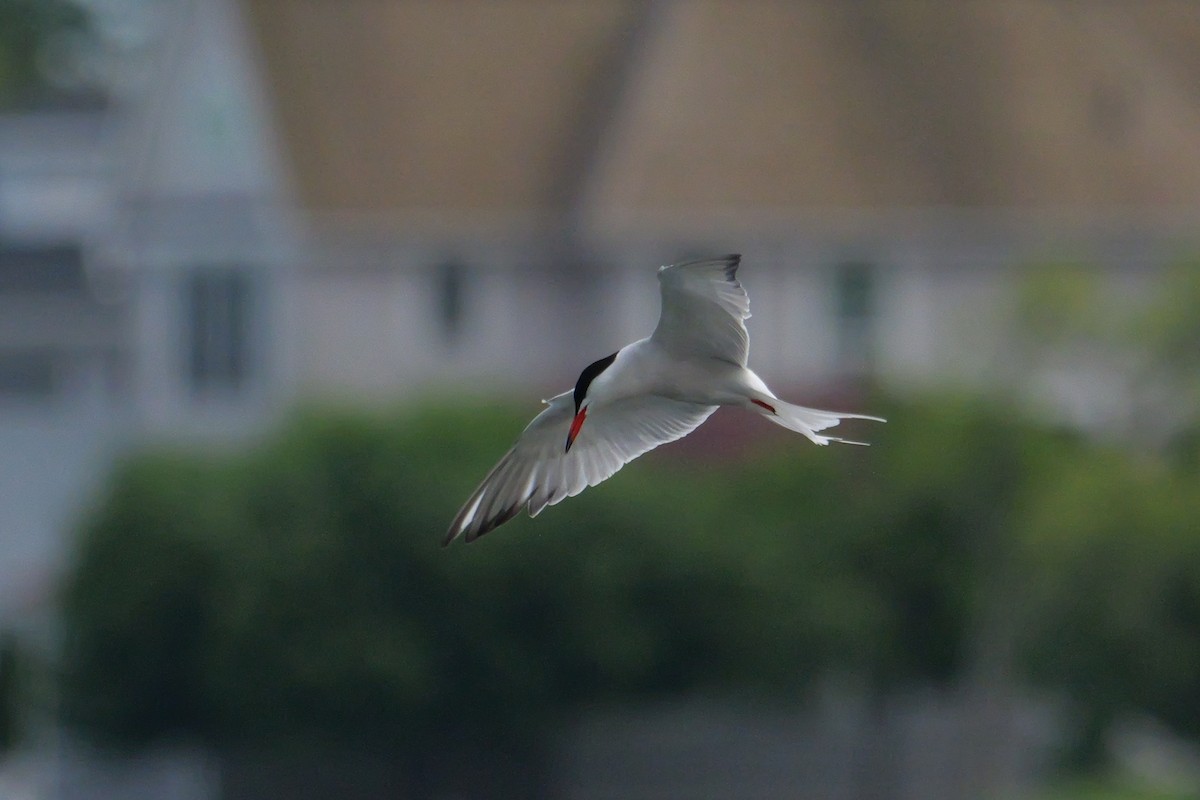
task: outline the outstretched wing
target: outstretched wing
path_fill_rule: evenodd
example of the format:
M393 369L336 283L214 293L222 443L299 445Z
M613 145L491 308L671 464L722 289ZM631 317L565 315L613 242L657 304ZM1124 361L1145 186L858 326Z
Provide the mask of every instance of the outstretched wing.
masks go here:
M570 451L564 453L567 433L574 414L572 393L566 392L548 401L548 406L527 427L518 440L471 495L452 522L444 540L445 546L462 534L468 543L511 519L524 507L532 517L542 510L607 479L634 458L662 444L681 438L699 426L717 407L682 402L655 396L640 396L589 407L588 416Z
M661 312L659 321L651 339L669 353L682 357L708 357L746 366L748 354L748 335L744 322L750 315L748 296L735 277L741 255L732 254L722 257L686 262L660 268L658 275L661 286Z

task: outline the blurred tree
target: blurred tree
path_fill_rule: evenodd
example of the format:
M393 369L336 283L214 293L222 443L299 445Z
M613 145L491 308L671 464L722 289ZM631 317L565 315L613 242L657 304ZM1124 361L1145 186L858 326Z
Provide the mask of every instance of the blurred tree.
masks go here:
M1135 424L1142 424L1147 419L1162 418L1166 421L1168 433L1163 450L1177 463L1186 466L1194 473L1200 470L1200 315L1195 312L1200 306L1200 261L1194 258L1182 260L1171 266L1150 302L1135 309L1126 327L1128 339L1144 344L1146 356L1137 363L1132 379L1135 390L1135 405L1131 413Z
M62 44L66 35L86 33L89 28L88 16L81 6L72 0L0 0L0 106L6 106L44 93L50 86L45 67L50 47Z
M1093 450L1071 458L1029 503L1018 526L1027 583L1022 603L1022 650L1028 674L1045 685L1065 687L1083 723L1079 740L1073 743L1073 756L1087 763L1103 758L1107 726L1119 715L1135 712L1150 713L1184 735L1200 738L1200 541L1196 536L1196 520L1200 518L1200 488L1190 476L1172 473L1164 463L1133 460L1118 452Z
M990 639L1000 642L1000 659L1050 686L1065 687L1099 725L1118 707L1149 709L1191 732L1198 701L1169 711L1168 703L1196 697L1188 635L1199 641L1195 554L1181 531L1200 509L1179 506L1184 484L1165 464L1143 472L1128 457L1025 424L976 402L943 400L893 407L869 450L816 448L788 440L739 464L682 464L659 452L531 523L518 521L475 545L439 549L438 537L467 489L462 480L481 476L519 431L523 416L488 408L438 408L390 417L309 411L251 453L218 459L149 454L129 462L85 530L65 594L65 704L72 718L96 738L136 743L185 732L223 747L314 741L394 748L437 763L482 743L536 743L563 715L590 704L702 692L796 699L821 675L855 676L881 696L903 685L955 682L975 668ZM1130 667L1129 647L1158 666L1138 672Z
M816 515L827 533L835 529L826 498L836 495L836 456L813 448L749 482L775 491L775 502L760 509L732 500L740 485L691 472L666 478L628 473L550 513L523 536L518 523L475 547L437 548L437 536L463 493L462 475L482 475L519 424L511 414L474 409L432 412L391 422L351 415L304 415L267 446L245 459L208 462L151 455L120 471L108 500L88 525L64 598L70 716L99 736L135 743L182 730L230 743L303 736L402 741L411 744L532 735L568 707L598 698L677 693L701 686L796 690L819 666L868 636L847 626L877 627L882 605L853 599L870 589L824 563L837 540L805 534ZM820 485L811 502L796 498Z
M1169 453L1196 466L1200 459L1200 326L1194 311L1200 303L1200 265L1194 257L1178 260L1153 277L1147 291L1132 291L1132 287L1105 281L1094 265L1077 262L1050 262L1028 265L1013 306L1015 329L1021 333L1013 366L1023 374L1045 377L1056 373L1102 379L1109 391L1103 393L1109 412L1104 422L1107 433L1133 447Z
M220 569L238 569L221 549L245 526L237 525L236 477L203 460L161 455L139 459L123 467L102 513L93 521L78 553L78 566L64 590L63 605L68 621L64 699L67 715L112 742L141 742L157 736L208 733L211 723L201 675L217 600L214 591Z
M1021 561L1017 573L1029 579L1030 595L1022 598L1020 649L1026 674L1048 685L1066 687L1082 720L1084 729L1070 756L1089 764L1103 758L1107 727L1119 715L1136 711L1152 714L1187 736L1200 737L1200 543L1195 538L1195 520L1200 518L1200 345L1200 265L1192 256L1167 266L1141 293L1124 286L1105 286L1095 269L1081 263L1032 267L1016 307L1026 335L1024 363L1033 369L1083 369L1105 377L1109 397L1125 410L1107 421L1106 431L1125 451L1099 448L1076 452L1051 469L1047 482L1026 500L1016 527Z
M20 661L16 636L8 632L0 633L0 757L18 743L20 722Z

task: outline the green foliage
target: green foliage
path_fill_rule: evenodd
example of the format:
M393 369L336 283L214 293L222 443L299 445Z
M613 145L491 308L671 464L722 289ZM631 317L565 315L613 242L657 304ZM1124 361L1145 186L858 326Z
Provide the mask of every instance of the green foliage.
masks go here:
M1200 541L1196 520L1200 519L1200 403L1200 315L1200 266L1193 255L1182 258L1146 283L1144 292L1131 292L1128 286L1106 286L1100 269L1082 263L1049 263L1030 268L1015 305L1024 332L1025 372L1057 355L1060 365L1090 358L1089 369L1107 368L1110 388L1130 407L1125 420L1109 423L1108 435L1123 441L1128 452L1076 446L1040 459L1043 477L1012 511L1013 574L1022 580L1022 592L1014 600L1020 632L1015 645L1027 677L1068 691L1083 724L1072 755L1087 764L1103 757L1105 729L1116 716L1134 709L1153 714L1187 736L1200 737Z
M1200 543L1195 522L1200 518L1200 490L1193 477L1170 473L1162 462L1134 461L1120 453L1094 449L1072 460L1025 506L1019 527L1025 572L1029 577L1023 648L1032 675L1048 684L1067 687L1084 716L1083 740L1078 743L1084 756L1097 754L1105 727L1119 712L1137 708L1152 713L1185 735L1200 736Z
M1129 324L1130 336L1144 343L1152 354L1155 366L1174 372L1182 372L1193 379L1192 390L1200 389L1194 382L1197 369L1200 369L1200 316L1195 311L1200 298L1200 264L1194 257L1171 265L1157 293L1147 307L1138 309Z
M1169 790L1130 784L1129 780L1122 780L1118 778L1088 778L1086 779L1073 779L1055 786L1035 796L1035 800L1200 800L1200 794L1194 791Z
M44 88L45 81L40 64L46 48L56 37L70 33L83 33L88 27L87 16L78 5L68 0L0 0L0 106L8 104L23 96Z
M20 670L21 666L16 637L9 633L0 633L0 756L15 746L19 741L21 680Z
M1200 315L1195 312L1200 303L1200 261L1193 257L1176 263L1170 267L1150 302L1131 315L1127 325L1129 338L1142 344L1147 355L1136 377L1145 394L1161 405L1166 397L1169 413L1182 416L1184 424L1167 446L1173 457L1192 466L1194 472L1200 465L1200 416L1196 410L1200 405Z
M180 456L151 455L126 465L101 515L90 526L64 599L71 618L68 649L85 660L70 671L68 689L76 704L74 711L80 721L108 729L115 738L132 740L202 729L206 724L203 699L197 692L220 569L236 568L223 556L227 535L237 530L236 483L215 465Z
M67 636L65 702L72 719L98 739L135 743L178 734L197 735L217 744L322 739L439 750L449 742L530 741L562 714L589 704L701 692L799 699L814 677L848 674L880 692L902 684L954 681L973 665L981 622L999 605L1018 622L1020 663L1034 679L1069 689L1098 721L1122 705L1160 712L1181 730L1196 729L1196 656L1199 568L1185 526L1198 510L1196 492L1162 466L1138 465L972 402L947 401L887 406L871 403L893 421L871 429L872 448L816 448L797 438L778 439L746 460L681 460L665 447L533 521L522 517L472 546L437 546L458 504L518 433L526 414L481 407L439 408L382 417L340 412L305 412L255 451L211 459L165 454L141 455L121 469L106 500L85 527L63 598Z
M1107 390L1116 394L1127 407L1124 421L1109 421L1109 432L1135 446L1164 452L1182 466L1200 467L1200 330L1200 316L1194 312L1200 303L1200 262L1194 254L1177 259L1157 274L1148 273L1142 287L1107 280L1103 268L1076 261L1052 261L1028 265L1013 299L1012 320L1018 332L1013 365L1027 378L1040 370L1061 371L1079 367L1095 373L1107 372Z
M1108 334L1113 320L1111 311L1101 290L1103 285L1095 267L1081 262L1057 260L1026 265L1016 295L1016 318L1025 333L1045 343L1060 343L1065 338L1081 335L1103 336Z

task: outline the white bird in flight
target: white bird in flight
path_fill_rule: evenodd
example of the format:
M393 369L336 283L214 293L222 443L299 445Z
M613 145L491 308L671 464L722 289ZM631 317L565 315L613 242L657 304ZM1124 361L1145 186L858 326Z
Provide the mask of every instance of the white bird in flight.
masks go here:
M863 444L818 433L848 419L884 420L878 417L818 410L791 404L777 398L760 377L747 367L749 298L736 277L740 254L660 266L661 312L655 332L585 367L572 390L553 397L468 499L450 525L442 546L463 535L468 543L499 526L525 508L531 516L610 477L631 460L660 445L682 438L703 423L719 406L733 406L754 412L823 446L831 442Z

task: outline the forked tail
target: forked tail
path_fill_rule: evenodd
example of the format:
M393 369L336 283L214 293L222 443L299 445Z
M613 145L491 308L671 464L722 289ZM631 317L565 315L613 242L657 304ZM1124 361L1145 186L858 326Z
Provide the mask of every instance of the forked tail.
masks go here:
M886 422L883 418L861 414L843 413L814 409L788 403L773 396L756 396L751 398L752 408L773 422L790 430L801 433L818 445L826 445L832 442L866 446L867 443L849 440L833 436L819 435L818 432L836 426L844 419L860 419L881 422Z

